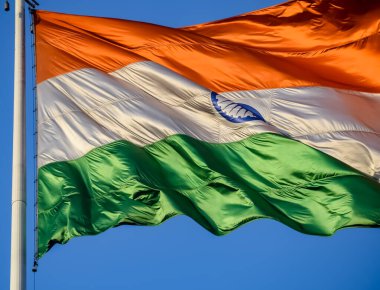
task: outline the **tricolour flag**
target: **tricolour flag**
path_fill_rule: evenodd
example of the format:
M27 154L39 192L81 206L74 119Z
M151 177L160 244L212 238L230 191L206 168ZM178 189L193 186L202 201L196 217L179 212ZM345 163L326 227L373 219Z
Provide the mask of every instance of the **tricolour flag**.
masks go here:
M65 243L74 236L97 234L120 224L155 225L178 214L185 214L213 233L221 236L249 221L260 218L273 218L303 233L329 235L343 227L380 225L380 1L294 1L227 19L184 28L172 28L140 22L38 11L36 17L36 41L38 96L38 253L41 257L54 243Z

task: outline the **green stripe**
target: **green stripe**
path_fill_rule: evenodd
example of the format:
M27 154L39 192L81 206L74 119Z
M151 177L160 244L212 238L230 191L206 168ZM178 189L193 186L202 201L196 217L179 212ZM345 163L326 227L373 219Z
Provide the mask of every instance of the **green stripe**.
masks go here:
M93 150L81 158L71 161L51 163L39 169L38 193L38 245L40 258L54 243L65 243L74 236L93 235L120 224L156 225L175 215L184 214L189 216L205 228L217 235L225 234L251 220L264 217L273 218L303 233L323 235L331 235L338 229L350 226L380 226L380 184L345 164L321 152L301 143L278 135L266 133L253 136L238 142L223 144L211 144L181 135L174 135L142 148L125 141L117 141Z

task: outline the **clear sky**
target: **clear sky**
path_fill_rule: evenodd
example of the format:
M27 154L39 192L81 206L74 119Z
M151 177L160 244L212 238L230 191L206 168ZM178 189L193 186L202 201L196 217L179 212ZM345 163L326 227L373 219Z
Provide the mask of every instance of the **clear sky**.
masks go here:
M157 227L120 226L97 236L75 238L65 245L57 245L42 258L35 278L32 271L34 245L33 226L34 215L33 168L33 101L32 87L31 36L27 28L27 168L28 220L27 287L45 290L92 289L96 290L115 289L192 289L254 289L351 290L380 290L380 229L343 229L331 237L320 237L301 234L273 220L258 220L245 225L226 236L220 237L214 236L185 216L176 217ZM154 0L123 1L119 0L77 0L55 1L39 0L41 9L68 13L130 19L177 27L195 24L228 17L254 10L281 2L277 0L194 0L190 1ZM11 206L11 173L13 98L13 60L14 8L11 0L11 12L0 11L0 96L1 100L0 117L0 290L9 289L10 232Z

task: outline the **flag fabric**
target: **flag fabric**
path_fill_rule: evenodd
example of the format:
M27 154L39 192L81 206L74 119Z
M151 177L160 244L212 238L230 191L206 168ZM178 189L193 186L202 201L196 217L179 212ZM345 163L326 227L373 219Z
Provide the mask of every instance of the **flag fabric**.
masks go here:
M249 221L260 218L272 218L306 234L330 235L340 228L358 226L379 227L380 218L380 1L306 1L293 1L223 20L182 28L173 28L140 22L38 11L35 15L38 107L38 257L42 256L54 243L65 243L73 237L96 234L121 224L142 225L156 225L175 215L185 214L214 234L223 235Z

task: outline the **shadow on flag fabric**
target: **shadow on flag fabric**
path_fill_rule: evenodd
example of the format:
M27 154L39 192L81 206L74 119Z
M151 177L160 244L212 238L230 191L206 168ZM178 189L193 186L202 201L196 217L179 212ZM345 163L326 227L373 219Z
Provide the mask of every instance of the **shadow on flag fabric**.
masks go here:
M64 244L75 236L94 235L121 224L140 225L156 225L175 215L185 214L214 234L223 235L250 221L260 218L273 218L300 232L317 235L331 235L338 229L357 226L376 227L380 225L380 1L316 1L293 1L223 20L182 28L171 28L142 22L37 11L35 18L38 96L38 258L56 243Z

